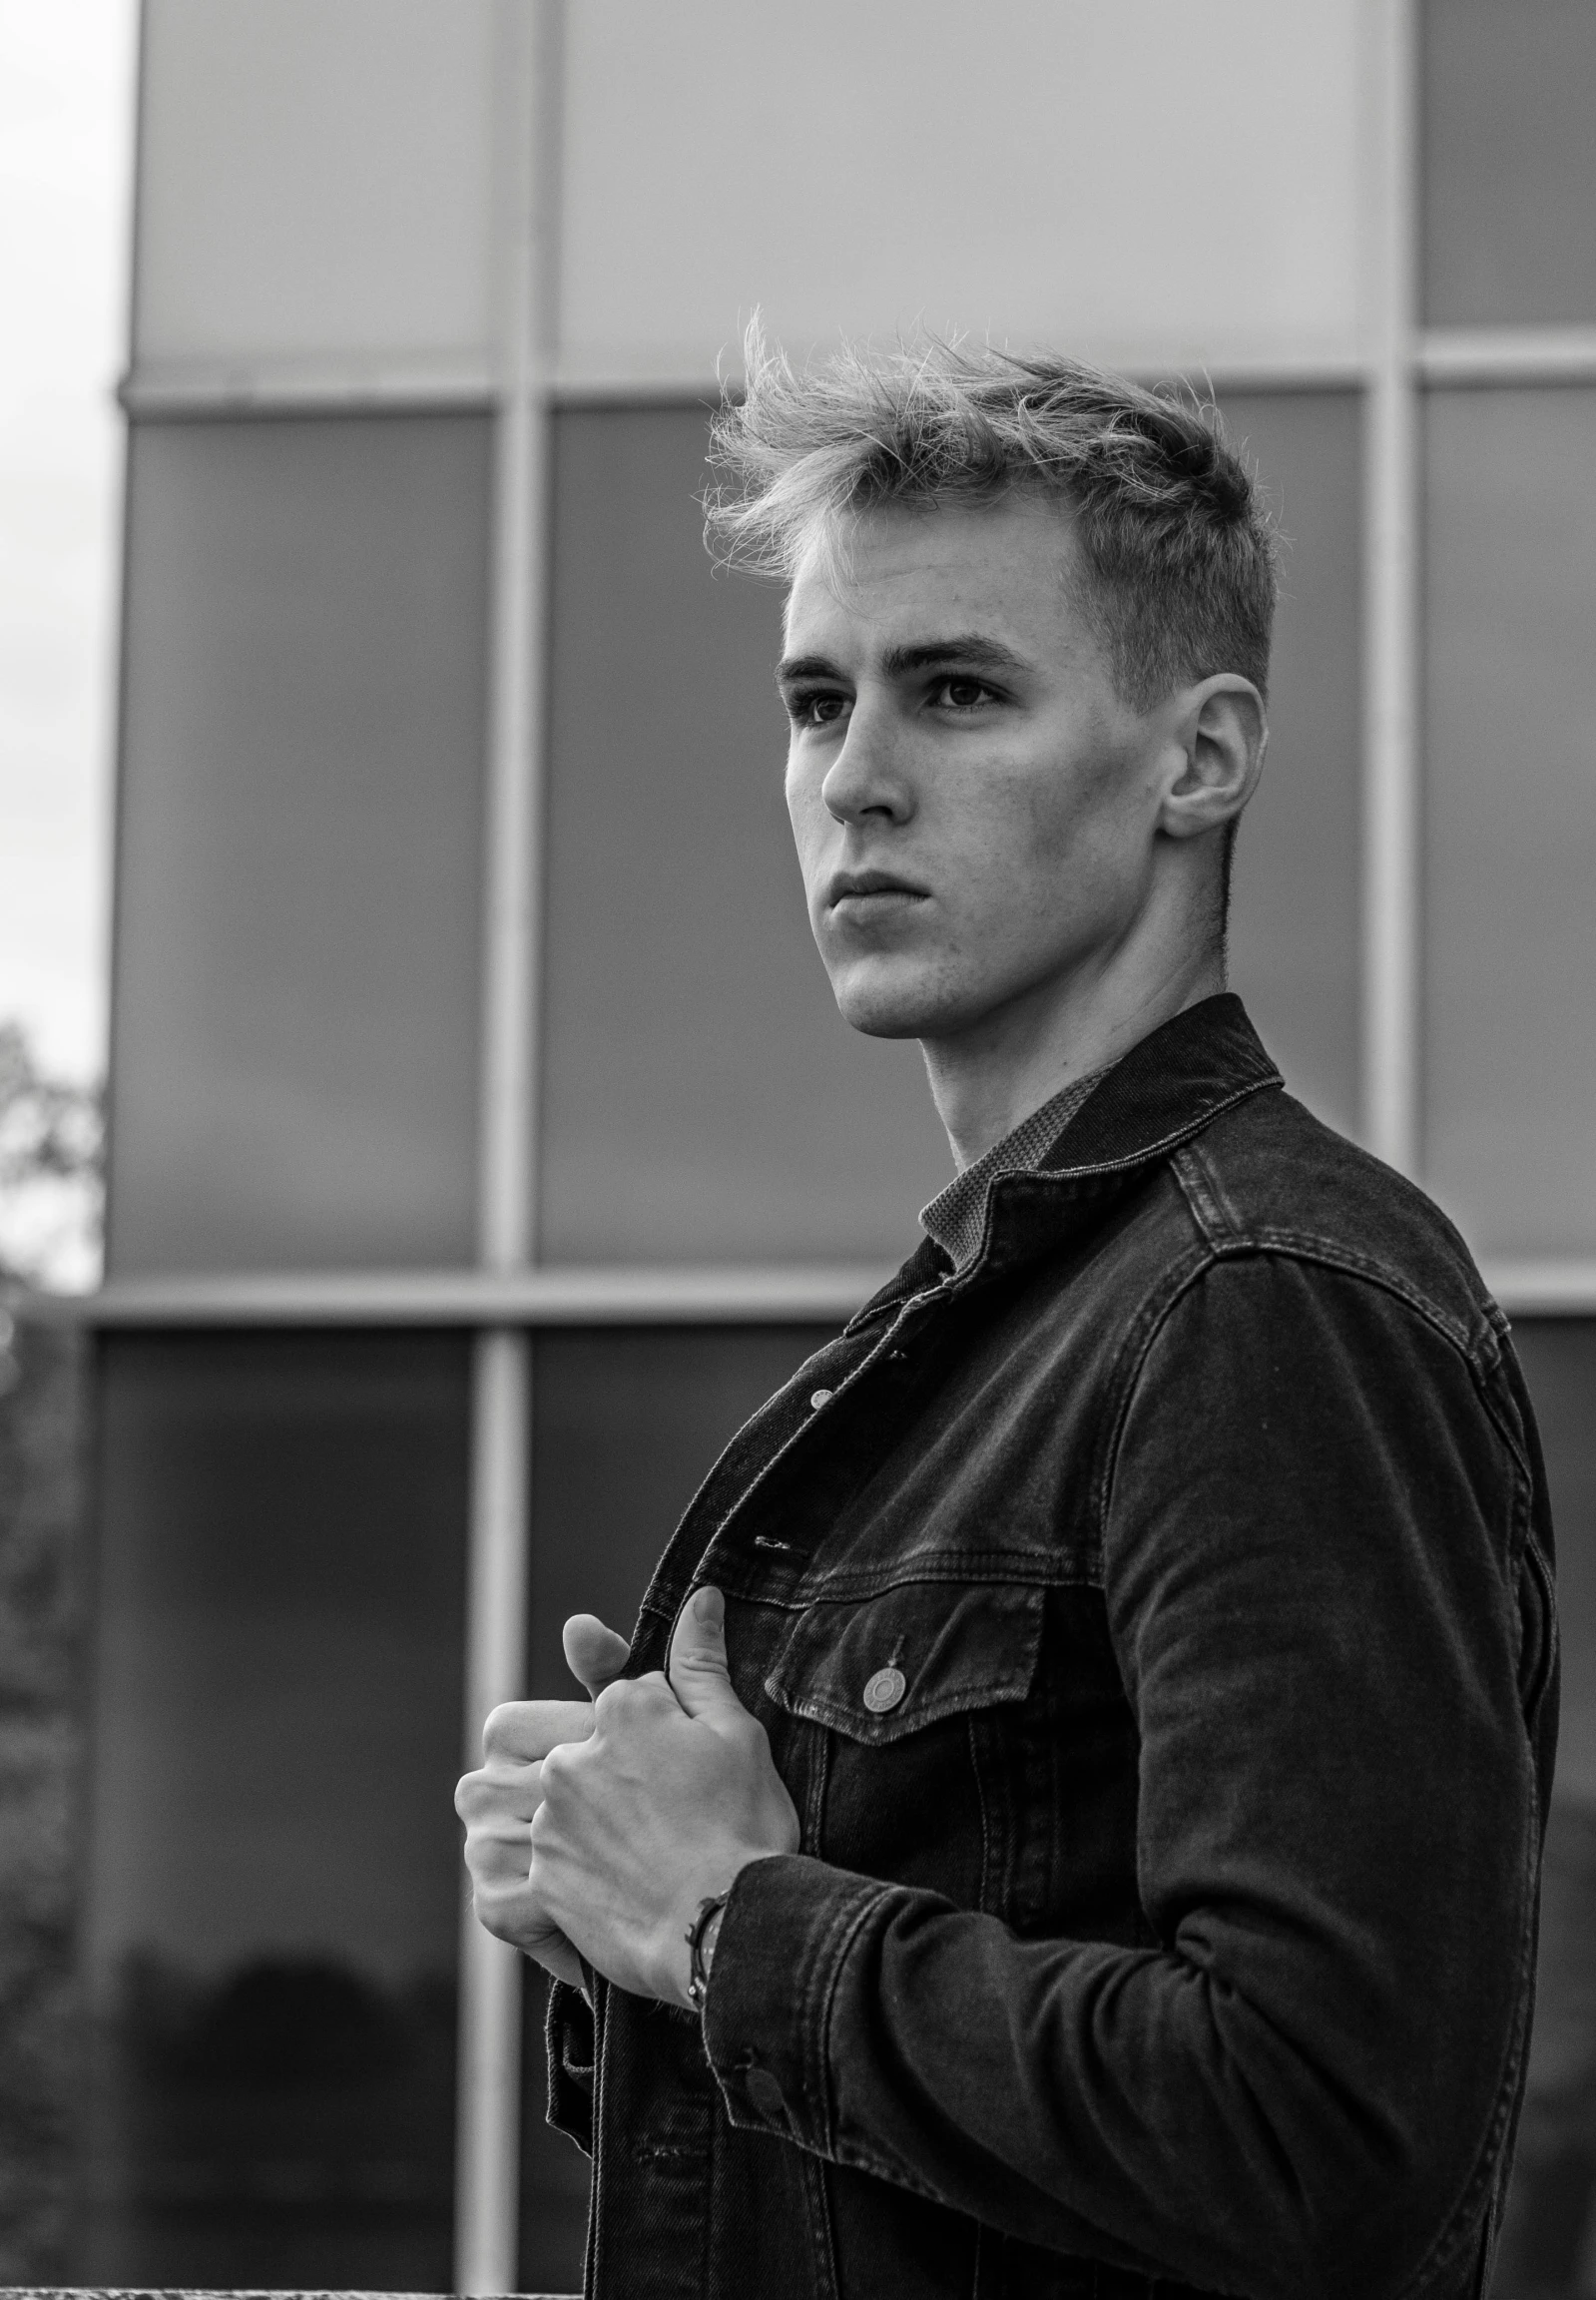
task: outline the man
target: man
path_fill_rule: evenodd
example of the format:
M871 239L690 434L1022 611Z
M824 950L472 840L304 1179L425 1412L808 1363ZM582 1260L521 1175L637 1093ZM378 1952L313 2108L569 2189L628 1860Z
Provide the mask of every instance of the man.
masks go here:
M1451 1227L1419 1193L1292 1102L1224 978L1229 848L1262 766L1275 561L1248 475L1205 412L1060 362L933 348L799 376L755 345L746 400L720 418L714 525L733 553L785 572L789 804L816 939L845 1019L869 1034L918 1037L958 1170L905 1269L731 1443L663 1556L630 1646L589 1616L567 1625L567 1657L597 1701L502 1708L459 1798L481 1921L551 1970L551 2115L595 2155L588 2286L598 2294L887 2296L1465 2296L1483 2290L1524 2072L1540 1838L1556 1726L1550 1530L1532 1418L1501 1319Z

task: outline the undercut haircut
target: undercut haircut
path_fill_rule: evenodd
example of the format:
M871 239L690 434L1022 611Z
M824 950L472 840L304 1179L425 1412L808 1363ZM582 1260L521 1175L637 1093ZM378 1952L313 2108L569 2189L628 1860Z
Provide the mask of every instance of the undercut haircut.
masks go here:
M1249 469L1227 438L1217 408L1186 393L1137 385L1073 360L927 338L884 351L851 345L816 367L798 371L755 322L746 336L746 390L728 395L713 421L706 538L721 561L790 579L811 547L845 563L848 527L860 516L887 507L928 510L947 503L992 503L1029 495L1070 513L1086 578L1072 587L1124 703L1146 713L1180 687L1221 672L1241 674L1266 695L1277 584L1277 539Z

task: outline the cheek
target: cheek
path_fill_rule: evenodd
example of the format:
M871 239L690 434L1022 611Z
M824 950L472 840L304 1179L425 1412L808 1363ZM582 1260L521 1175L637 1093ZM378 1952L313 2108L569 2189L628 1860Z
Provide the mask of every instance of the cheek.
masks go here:
M1033 947L1037 939L1074 938L1096 921L1119 915L1134 894L1148 847L1131 783L1121 762L1091 761L992 777L965 813L959 839L965 938L989 950Z
M790 821L796 838L801 840L802 820L808 803L807 780L800 766L790 752L784 779L784 794Z
M1016 817L1024 820L1027 851L1035 863L1053 870L1066 870L1073 864L1116 870L1144 846L1142 799L1131 762L1110 750L1035 779L1023 796L1016 794Z

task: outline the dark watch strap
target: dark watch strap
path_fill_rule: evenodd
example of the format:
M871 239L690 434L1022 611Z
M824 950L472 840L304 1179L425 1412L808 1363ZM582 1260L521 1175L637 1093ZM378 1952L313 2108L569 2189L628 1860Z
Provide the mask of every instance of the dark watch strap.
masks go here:
M690 1953L688 1995L695 2009L702 2011L708 1986L709 1974L705 1959L705 1938L711 1922L727 1905L729 1893L722 1894L702 1899L695 1918L684 1934Z

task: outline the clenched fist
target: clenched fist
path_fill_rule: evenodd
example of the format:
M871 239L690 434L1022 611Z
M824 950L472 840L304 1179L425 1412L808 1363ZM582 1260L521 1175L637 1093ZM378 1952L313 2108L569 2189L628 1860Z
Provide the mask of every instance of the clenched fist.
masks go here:
M513 1704L490 1719L489 1764L462 1782L456 1804L468 1823L468 1852L481 1922L565 1979L580 1980L580 1957L619 1988L686 2005L689 1959L684 1936L703 1899L726 1891L749 1861L798 1849L798 1814L775 1765L765 1730L737 1697L727 1667L722 1594L705 1587L684 1606L673 1635L668 1671L607 1684L588 1711L579 1704Z
M472 1880L474 1913L486 1929L525 1952L559 1979L581 1987L581 1964L569 1941L545 1915L531 1881L530 1826L542 1800L543 1761L564 1742L584 1740L594 1729L593 1701L543 1700L500 1704L490 1715L483 1730L484 1766L462 1778L455 1792L456 1811L466 1826L465 1861ZM568 1620L563 1635L565 1655L574 1674L595 1698L620 1672L630 1654L626 1640L588 1614Z
M685 1603L673 1632L668 1671L612 1684L595 1702L592 1736L551 1752L543 1767L541 1802L532 1826L533 1881L546 1912L593 1967L620 1988L686 2005L690 1961L684 1935L704 1898L727 1891L742 1868L755 1858L798 1850L798 1814L774 1763L766 1730L740 1701L729 1679L721 1592L706 1586Z

